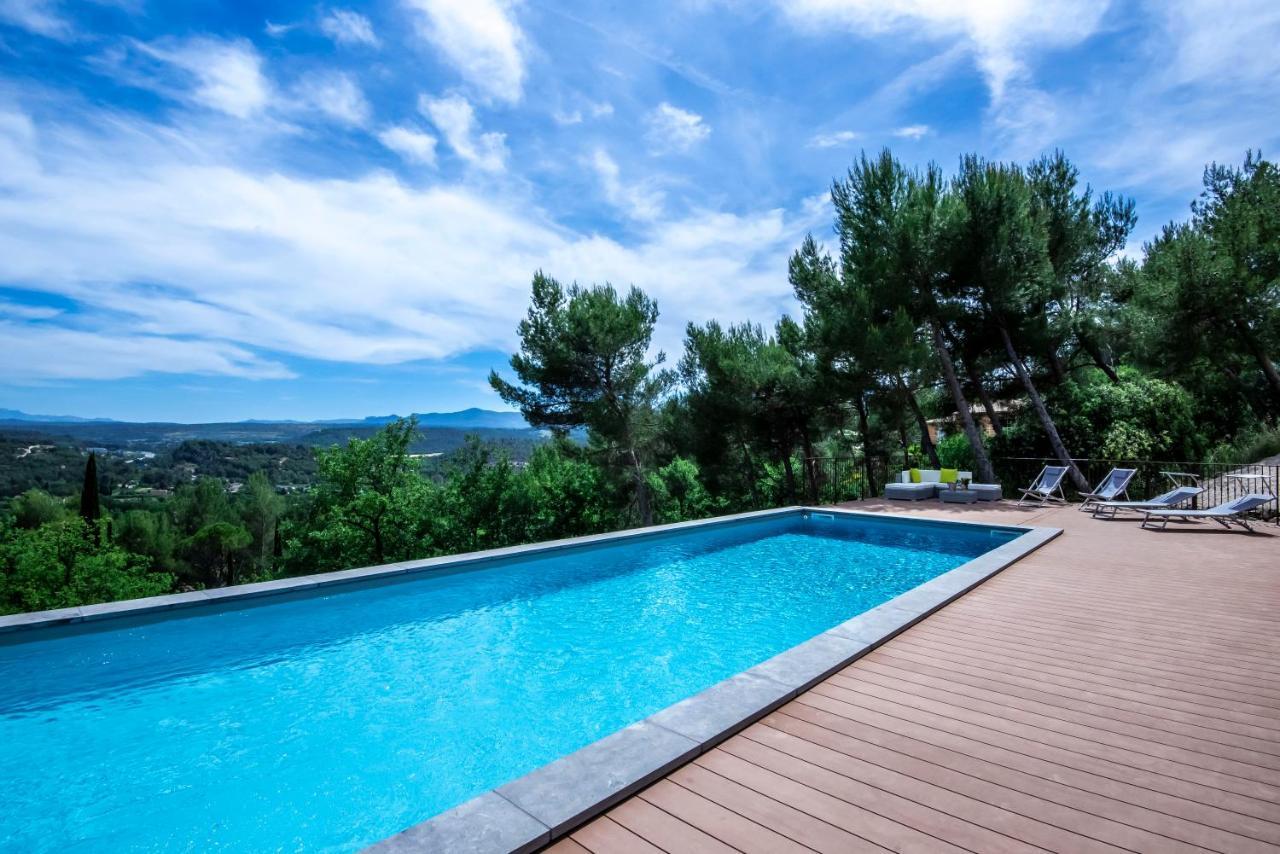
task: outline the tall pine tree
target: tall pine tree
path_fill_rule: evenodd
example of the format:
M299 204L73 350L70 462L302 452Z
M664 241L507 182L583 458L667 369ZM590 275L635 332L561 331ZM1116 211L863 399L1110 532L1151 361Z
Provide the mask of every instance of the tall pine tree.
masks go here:
M91 452L86 463L80 502L80 515L95 531L97 521L101 515L98 474L97 469L96 454Z

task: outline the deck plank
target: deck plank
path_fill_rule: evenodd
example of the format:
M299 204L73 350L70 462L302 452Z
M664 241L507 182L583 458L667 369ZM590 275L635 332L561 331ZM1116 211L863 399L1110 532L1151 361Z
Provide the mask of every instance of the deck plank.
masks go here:
M609 817L633 832L667 851L678 851L690 854L731 854L735 849L712 836L684 822L641 798L633 798L623 803L609 813Z
M663 850L615 821L609 814L595 819L575 833L571 838L593 854L605 854L605 852L618 852L618 854L664 854Z
M1121 689L1105 692L1095 690L1087 683L1061 686L1046 682L1041 675L1021 677L972 667L966 661L950 661L946 665L905 654L901 646L864 664L867 670L888 677L926 680L931 684L948 684L965 694L1002 699L1013 698L1031 704L1099 717L1108 717L1123 723L1145 726L1209 743L1236 747L1272 754L1280 754L1280 734L1268 729L1218 720L1211 710L1203 707L1195 712L1172 709L1140 694Z
M634 851L897 851L1280 852L1280 530L1269 526L1251 537L1190 525L1167 531L1141 531L1135 521L1098 521L1071 508L1043 510L995 506L919 506L878 502L851 505L856 509L988 522L1062 527L1066 534L574 833L571 838L593 854Z
M812 850L776 832L768 827L758 824L699 795L668 780L661 780L637 796L707 834L723 841L735 849L750 854L803 854Z
M674 781L700 795L757 823L771 828L804 846L820 852L878 852L886 850L857 835L822 820L805 811L776 800L748 786L715 773L702 765L696 763L676 770L671 776Z

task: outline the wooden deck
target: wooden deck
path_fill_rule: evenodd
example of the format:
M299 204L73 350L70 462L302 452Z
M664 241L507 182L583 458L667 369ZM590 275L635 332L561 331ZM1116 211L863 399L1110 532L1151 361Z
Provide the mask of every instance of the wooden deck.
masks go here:
M742 732L550 847L558 854L625 852L1091 851L1277 851L1280 843L1280 528L1265 526L1255 535L1214 531L1206 522L1144 532L1133 520L1100 521L1070 508L1046 511L870 503L848 505L860 509L1062 527L1066 534Z

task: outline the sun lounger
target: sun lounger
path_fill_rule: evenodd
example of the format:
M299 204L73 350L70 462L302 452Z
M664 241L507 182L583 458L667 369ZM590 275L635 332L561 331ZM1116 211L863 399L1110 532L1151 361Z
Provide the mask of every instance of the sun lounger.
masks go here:
M1201 510L1146 510L1141 526L1146 528L1148 522L1154 518L1163 520L1159 529L1164 529L1170 519L1211 519L1229 530L1233 521L1249 532L1253 530L1246 519L1245 514L1275 500L1273 495L1259 493L1247 495L1224 503L1212 508Z
M1120 499L1128 500L1127 489L1129 484L1136 473L1136 469L1113 468L1098 486L1091 492L1082 494L1083 502L1080 506L1081 511L1088 509L1090 505L1105 501L1112 501Z
M1095 517L1109 516L1114 518L1119 510L1131 510L1138 511L1172 509L1188 502L1203 492L1203 488L1191 486L1181 486L1148 500L1140 501L1099 501L1094 503L1092 510Z
M1062 483L1067 471L1067 467L1057 466L1045 466L1029 488L1019 490L1023 493L1017 504L1022 505L1028 501L1033 501L1041 505L1045 505L1052 501L1056 501L1066 504L1066 499L1062 489Z

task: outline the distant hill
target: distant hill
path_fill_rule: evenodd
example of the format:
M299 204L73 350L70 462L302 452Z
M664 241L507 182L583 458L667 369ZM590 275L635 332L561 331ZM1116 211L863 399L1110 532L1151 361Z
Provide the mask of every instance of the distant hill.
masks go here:
M99 478L116 486L132 481L148 488L172 489L197 474L218 477L228 481L243 481L251 471L266 470L274 482L304 487L314 481L315 460L311 449L343 444L351 438L369 438L396 416L379 416L340 422L250 421L205 424L139 423L86 419L44 420L12 410L0 410L0 500L35 487L59 496L75 495L83 476L84 458L90 449L99 449ZM451 413L427 413L419 416L420 433L409 450L428 457L445 456L463 447L472 435L517 463L527 461L537 446L548 439L546 432L529 427L518 414L474 409Z
M158 422L131 422L75 418L66 416L50 420L11 410L0 410L0 434L33 433L68 439L80 445L153 450L177 445L185 441L206 440L244 444L281 442L318 446L343 442L348 438L368 436L381 426L395 419L394 415L315 422L257 420L233 422L190 424ZM419 414L419 425L428 435L421 444L440 450L459 445L467 433L476 433L487 439L535 440L543 434L528 425L518 413L472 409L459 412Z
M497 429L529 429L529 425L520 413L469 408L458 412L438 413L416 413L419 424L424 427L446 427L462 429L480 428ZM380 425L388 423L401 416L395 415L365 417L360 423L372 425ZM347 422L328 422L332 423L349 423Z
M465 428L528 429L529 426L518 412L486 410L474 407L455 412L415 413L421 426L431 426ZM177 426L200 427L199 423L183 425L175 422L121 422L114 419L59 415L32 414L13 409L0 408L0 422L73 423L166 424ZM263 425L344 425L349 424L382 425L391 422L402 416L392 415L303 421L295 419L248 419L238 422L224 422L228 424Z
M57 415L40 415L30 414L17 410L0 408L0 422L27 422L50 423L86 423L91 422L98 423L111 421L111 419L95 418L87 418L75 416Z

